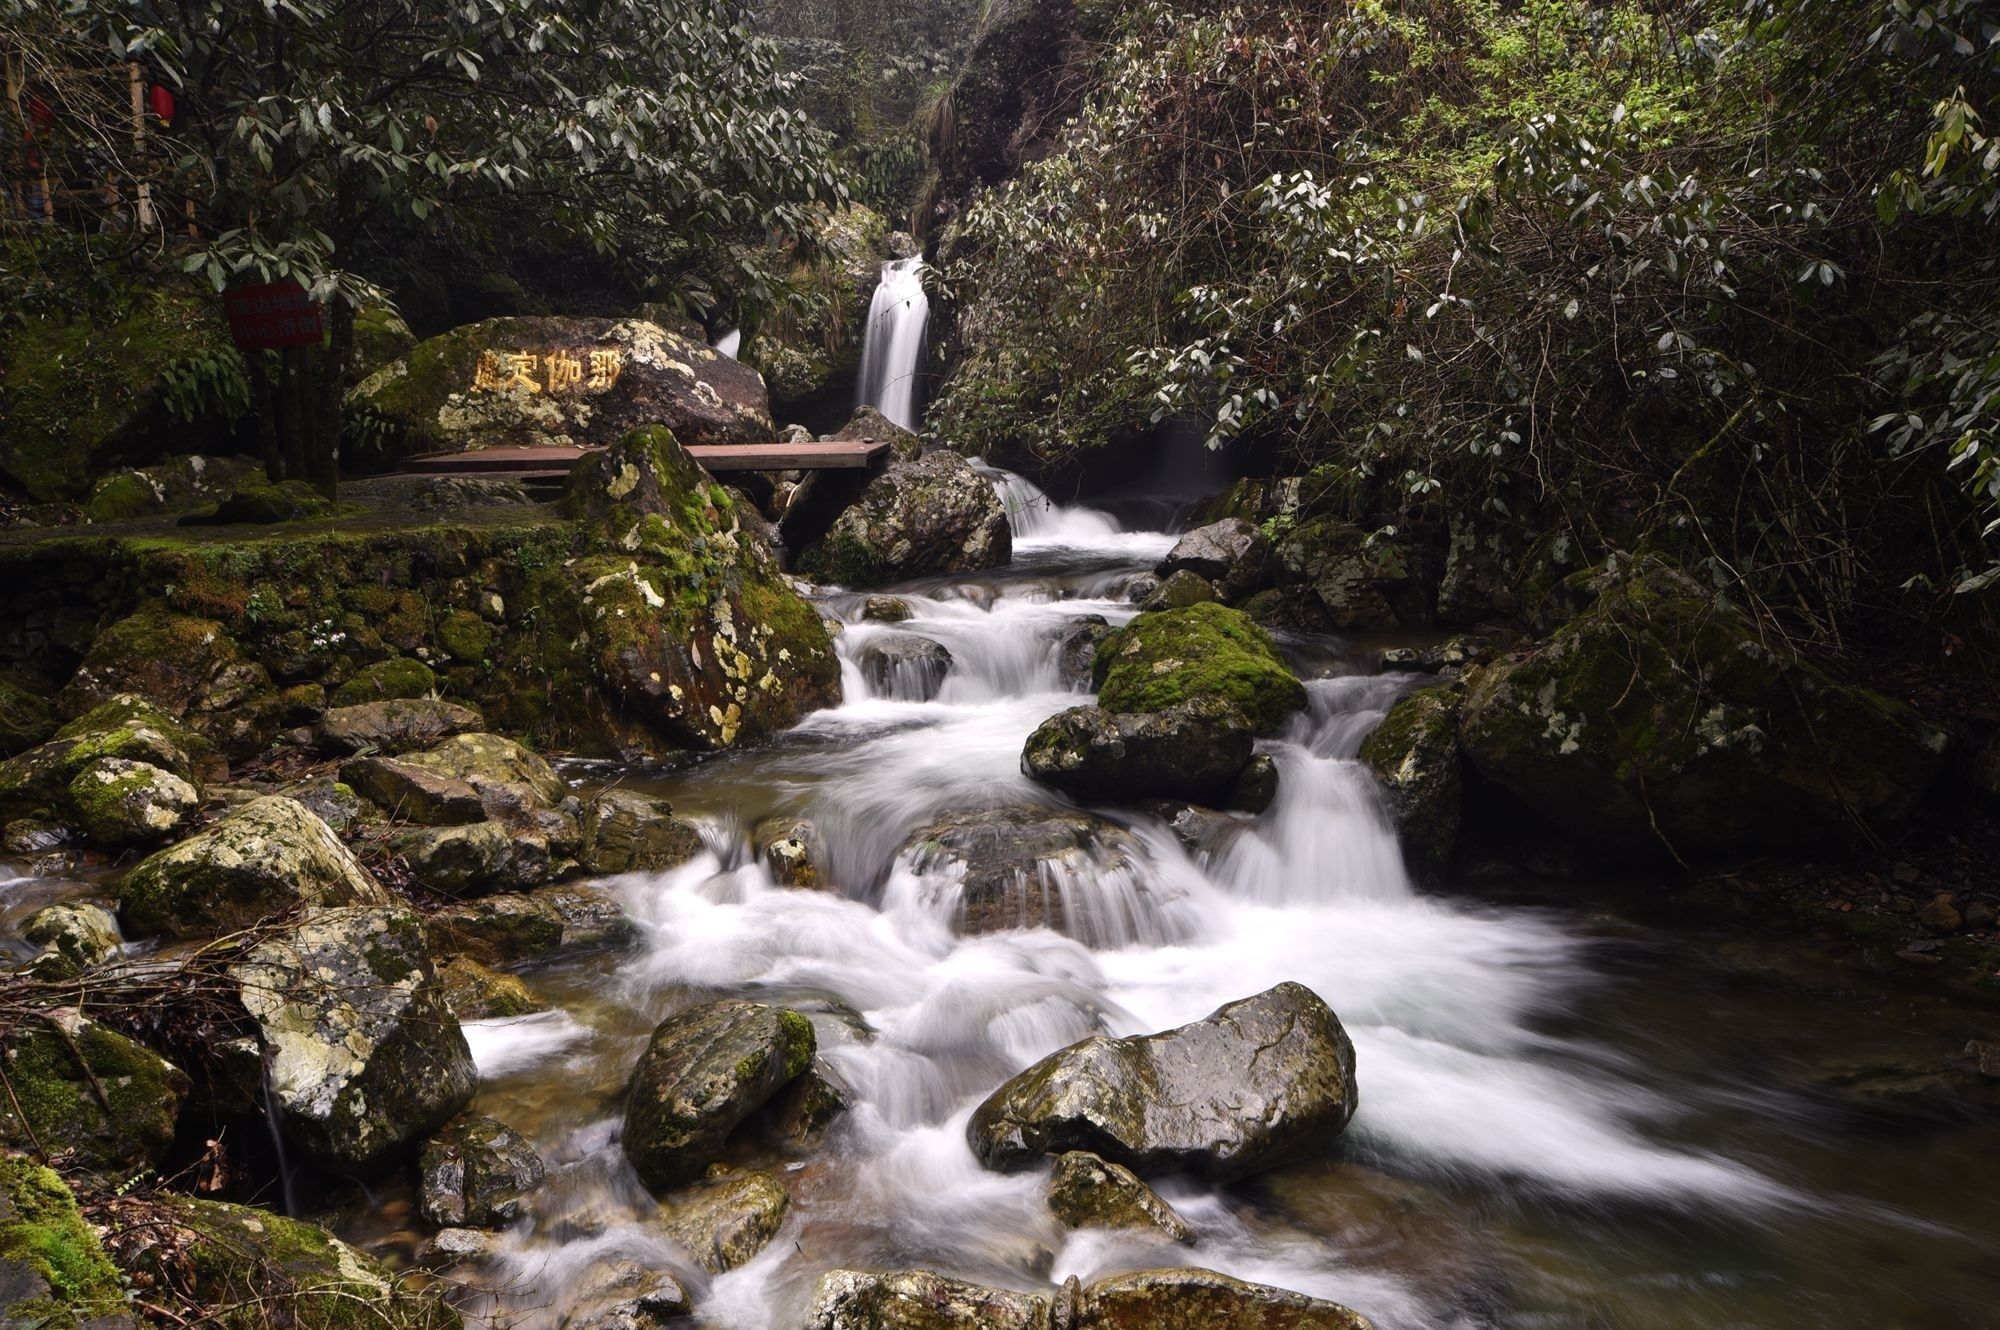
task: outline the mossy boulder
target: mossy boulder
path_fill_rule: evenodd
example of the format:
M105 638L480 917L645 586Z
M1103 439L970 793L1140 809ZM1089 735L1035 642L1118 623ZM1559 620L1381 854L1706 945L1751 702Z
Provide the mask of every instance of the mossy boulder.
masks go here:
M419 699L429 697L437 688L437 679L433 670L423 662L409 657L397 656L365 666L335 688L328 700L336 708L394 699Z
M467 958L487 966L509 965L629 946L637 936L636 926L612 895L589 887L564 885L522 893L502 893L454 903L429 913L425 923L433 949L442 956Z
M1169 1327L1198 1327L1202 1330L1373 1330L1373 1322L1344 1306L1291 1291L1254 1284L1212 1271L1188 1268L1172 1268L1119 1274L1100 1280L1083 1291L1073 1321L1078 1330L1165 1330Z
M416 882L428 889L451 897L469 897L497 892L525 890L550 880L555 869L546 837L530 835L517 836L497 822L486 820L457 826L431 827L402 833L392 838L389 846L400 856Z
M849 587L867 587L927 575L974 572L1008 563L1012 552L1012 534L1003 505L991 482L956 453L942 450L896 460L866 484L859 497L840 514L825 533L798 554L798 570L818 581Z
M1439 685L1416 691L1400 699L1364 741L1358 756L1371 768L1380 784L1410 872L1421 880L1436 881L1450 865L1461 819L1462 775L1457 735L1462 690L1453 685Z
M387 894L326 824L294 799L267 796L247 802L199 833L140 862L119 885L120 919L131 937L212 937L240 929L301 906L320 907L382 903Z
M120 1203L114 1209L111 1246L121 1265L153 1286L176 1290L188 1309L223 1330L427 1330L462 1330L462 1320L437 1291L403 1283L377 1262L319 1226L246 1206L174 1196Z
M1318 612L1320 623L1329 630L1423 628L1435 620L1435 591L1421 551L1396 540L1373 535L1352 524L1332 518L1315 518L1295 525L1276 542L1274 552L1278 581L1300 593Z
M1259 735L1275 733L1287 716L1306 705L1305 689L1280 656L1271 635L1244 613L1213 602L1141 615L1104 639L1097 649L1094 666L1099 704L1105 711L1127 713L1163 711L1202 696L1218 697L1236 706Z
M470 1113L452 1121L424 1144L418 1165L420 1209L427 1221L439 1226L502 1227L526 1215L529 1198L541 1186L546 1172L541 1157L525 1139L505 1124L490 1117Z
M227 456L214 457L197 454L172 458L152 466L113 472L97 481L81 507L86 522L96 524L189 512L217 503L229 495L239 484L261 472L259 464L251 458Z
M656 872L680 866L700 853L705 846L698 828L674 816L668 801L613 787L599 792L586 804L582 822L581 862L590 872L607 875L637 871Z
M0 822L33 817L103 836L105 844L120 845L155 839L176 829L195 808L195 777L214 771L210 745L169 716L136 696L120 695L64 726L46 743L0 762Z
M30 972L39 978L72 978L116 955L121 941L115 917L102 906L85 901L47 906L30 916L22 930L23 938L43 949L30 964Z
M355 906L320 911L255 947L230 972L264 1049L268 1087L285 1133L316 1160L349 1171L368 1169L443 1125L464 1107L479 1083L470 1052L426 947L423 926L415 915L398 907Z
M148 763L108 757L93 761L74 776L66 793L78 827L93 843L106 846L142 845L157 842L180 830L194 815L202 801L195 787L171 772Z
M466 325L425 341L356 386L348 402L398 435L400 451L414 452L512 445L607 445L636 429L664 426L692 444L763 443L775 434L763 381L756 371L659 325L636 319L504 317Z
M12 1149L42 1153L49 1161L76 1165L117 1181L158 1163L172 1144L179 1107L190 1086L187 1076L156 1053L68 1008L22 1017L0 1037L0 1054L11 1094L0 1096L0 1141Z
M305 481L297 480L270 481L260 473L242 478L212 509L190 514L181 519L181 526L219 525L272 525L280 523L310 521L332 517L338 511L333 501Z
M212 692L230 667L242 659L225 626L213 620L149 608L120 620L100 633L60 697L65 713L75 716L88 711L119 695L136 695L174 716L184 716L192 709L215 700Z
M219 303L212 294L159 286L131 296L116 312L66 316L51 314L14 320L0 337L0 473L32 497L45 502L83 497L96 479L119 462L149 462L176 446L213 432L224 420L179 418L168 408L168 377L175 374L186 377L240 362L230 346Z
M44 690L4 674L0 674L0 758L9 757L40 744L52 736L61 723L59 715Z
M1042 723L1027 739L1021 765L1029 776L1088 804L1152 798L1218 803L1226 799L1252 757L1255 740L1248 721L1232 702L1216 694L1203 694L1159 711L1124 715L1091 706L1068 709Z
M1581 841L1627 855L1697 857L1819 846L1858 825L1880 831L1895 827L1917 806L1939 775L1946 737L1906 705L1840 681L1800 658L1723 597L1657 559L1615 563L1594 579L1595 603L1541 645L1488 665L1470 677L1459 737L1471 765L1562 831Z
M1289 981L1256 996L1226 1004L1204 1019L1159 1034L1126 1038L1095 1036L1050 1055L1001 1086L971 1115L967 1138L984 1164L1002 1170L1028 1167L1046 1155L1084 1149L1140 1173L1188 1171L1223 1181L1329 1152L1351 1119L1357 1104L1354 1051L1337 1017L1311 989Z
M725 1000L690 1009L660 1022L633 1073L626 1108L621 1144L643 1183L657 1191L697 1180L719 1156L731 1131L812 1065L816 1044L811 1022L797 1012L748 1001Z
M589 525L597 551L570 566L597 681L621 707L677 748L716 749L785 729L809 711L838 700L839 667L822 620L782 576L769 545L746 526L735 500L700 469L667 431L653 430L632 434L605 451L588 456L572 471L564 507Z
M350 382L357 382L386 367L407 354L415 347L417 341L409 325L398 311L386 305L371 305L356 311L349 361L344 368Z
M57 1173L19 1157L0 1154L0 1325L41 1330L100 1330L137 1325L118 1272L78 1210L76 1201Z

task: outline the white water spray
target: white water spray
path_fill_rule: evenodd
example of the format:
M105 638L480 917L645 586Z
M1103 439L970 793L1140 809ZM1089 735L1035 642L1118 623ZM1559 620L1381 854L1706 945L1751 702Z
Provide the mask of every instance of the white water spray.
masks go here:
M857 404L874 407L895 424L912 431L918 430L917 385L929 309L923 282L923 262L920 256L886 262L867 317Z

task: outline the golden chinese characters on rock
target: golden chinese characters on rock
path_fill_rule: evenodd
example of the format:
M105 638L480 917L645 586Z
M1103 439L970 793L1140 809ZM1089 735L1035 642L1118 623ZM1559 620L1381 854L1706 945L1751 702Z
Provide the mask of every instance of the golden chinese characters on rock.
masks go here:
M476 365L472 386L475 391L505 392L514 390L555 395L605 392L615 385L625 366L625 352L618 349L599 349L581 353L555 349L544 353L483 351Z

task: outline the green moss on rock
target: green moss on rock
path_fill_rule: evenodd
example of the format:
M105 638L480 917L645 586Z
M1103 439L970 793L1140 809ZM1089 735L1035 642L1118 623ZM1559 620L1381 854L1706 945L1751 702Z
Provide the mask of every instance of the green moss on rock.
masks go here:
M1415 691L1400 699L1364 742L1359 755L1380 781L1410 871L1418 878L1432 881L1444 874L1455 848L1461 813L1462 776L1457 731L1461 692L1455 685L1439 685Z
M0 673L0 757L11 756L41 743L51 737L60 724L57 713L45 691L7 675Z
M1159 712L1201 696L1220 697L1234 704L1261 734L1272 734L1289 714L1305 706L1305 688L1280 657L1271 635L1242 612L1214 602L1143 614L1105 639L1097 651L1095 668L1101 707L1110 712Z
M430 696L436 689L436 676L429 666L420 661L405 657L396 657L366 666L334 690L331 701L334 706L344 707L382 700L422 698Z
M61 1158L116 1180L157 1163L171 1145L178 1111L189 1085L186 1075L147 1048L68 1009L21 1022L0 1038L0 1051L12 1095L0 1095L0 1140L12 1149L37 1151L52 1159Z
M0 1309L0 1317L10 1325L35 1326L39 1330L78 1330L83 1325L130 1311L120 1278L97 1237L82 1218L73 1195L53 1171L17 1157L0 1155L0 1283L6 1287L10 1301Z

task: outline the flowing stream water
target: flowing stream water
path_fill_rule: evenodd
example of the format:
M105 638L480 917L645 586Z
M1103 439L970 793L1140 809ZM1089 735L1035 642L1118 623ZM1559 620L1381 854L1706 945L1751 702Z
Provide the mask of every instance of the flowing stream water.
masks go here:
M1054 882L1090 945L1042 927L971 937L956 931L956 883L903 852L912 834L941 814L1063 802L1020 772L1022 741L1045 716L1084 700L1061 676L1056 639L1084 615L1129 619L1128 589L1172 543L1168 533L1125 530L1107 513L1057 506L1020 478L992 471L1017 533L1012 567L898 587L912 614L903 624L864 622L861 596L827 593L821 607L842 621L845 700L774 743L665 776L578 769L664 794L708 831L709 851L678 870L609 880L645 935L637 953L560 962L528 977L553 1010L468 1028L484 1080L476 1106L527 1133L549 1160L549 1181L485 1278L495 1323L554 1327L583 1270L610 1256L672 1269L692 1290L703 1324L739 1330L797 1327L818 1273L833 1267L920 1268L1022 1289L1138 1268L1188 1263L1347 1302L1389 1330L1464 1327L1975 1327L2000 1316L1993 1128L1960 1122L1891 1141L1800 1083L1824 1051L1895 1047L1915 1018L1908 1009L1842 1011L1703 966L1696 951L1578 911L1495 904L1414 890L1356 747L1412 678L1371 673L1338 643L1289 643L1310 675L1310 707L1266 747L1281 769L1280 795L1263 815L1234 817L1192 854L1163 825L1124 813L1144 860ZM1141 1234L1062 1230L1046 1212L1043 1175L984 1171L964 1139L971 1109L1013 1071L1093 1031L1139 1034L1185 1022L1286 979L1308 983L1339 1013L1356 1045L1361 1109L1333 1158L1218 1189L1170 1178L1160 1188L1201 1234L1191 1249ZM708 1277L648 1221L654 1207L617 1149L622 1086L656 1020L718 994L746 996L805 1010L851 1106L818 1147L788 1154L745 1142L734 1161L778 1170L794 1201L779 1237L743 1269ZM930 700L876 690L854 660L872 637L894 631L934 638L954 662ZM806 817L817 830L830 890L780 888L751 851L750 827L769 814Z

